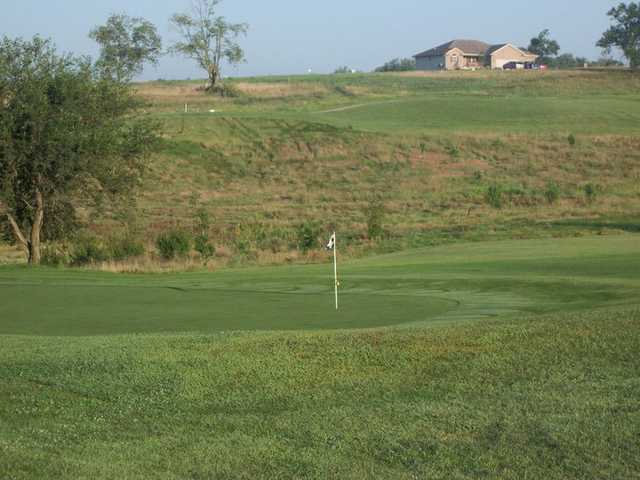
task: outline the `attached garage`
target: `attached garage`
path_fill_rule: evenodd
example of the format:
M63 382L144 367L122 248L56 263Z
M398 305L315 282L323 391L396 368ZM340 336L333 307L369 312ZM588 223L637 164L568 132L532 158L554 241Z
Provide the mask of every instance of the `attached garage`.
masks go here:
M519 64L532 63L536 61L537 57L536 55L522 50L510 44L492 45L487 52L487 57L486 64L491 66L492 69L502 69L507 63L514 62Z

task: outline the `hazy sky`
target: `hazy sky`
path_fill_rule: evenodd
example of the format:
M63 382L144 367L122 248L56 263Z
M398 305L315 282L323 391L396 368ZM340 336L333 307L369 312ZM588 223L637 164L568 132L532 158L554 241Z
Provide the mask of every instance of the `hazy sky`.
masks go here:
M219 11L231 21L250 23L249 36L241 42L247 53L247 63L235 69L226 69L225 74L237 76L304 73L310 68L319 73L331 72L341 64L364 70L370 70L394 57L409 56L455 38L479 39L490 43L510 42L525 47L530 38L548 27L564 51L595 59L601 54L595 43L609 24L606 12L620 1L594 0L456 0L447 2L427 0L224 0ZM2 0L2 13L0 17L0 34L27 37L37 34L53 38L61 49L79 54L96 55L96 45L87 38L88 31L96 25L104 22L110 13L119 12L145 17L157 25L166 45L178 37L167 21L174 12L189 10L190 0L103 0L94 2L85 0ZM167 56L157 68L148 68L142 76L146 79L202 78L203 74L192 62Z

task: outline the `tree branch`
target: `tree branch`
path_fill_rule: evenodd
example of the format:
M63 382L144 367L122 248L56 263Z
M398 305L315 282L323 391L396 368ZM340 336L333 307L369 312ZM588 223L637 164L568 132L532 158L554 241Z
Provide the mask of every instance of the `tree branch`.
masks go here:
M13 216L8 212L6 212L6 215L16 238L25 252L28 257L29 255L29 244L22 232L19 226Z

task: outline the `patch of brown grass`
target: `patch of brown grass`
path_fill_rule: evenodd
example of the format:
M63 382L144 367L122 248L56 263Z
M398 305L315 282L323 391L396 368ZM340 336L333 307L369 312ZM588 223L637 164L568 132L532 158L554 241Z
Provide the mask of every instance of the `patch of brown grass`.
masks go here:
M26 263L25 253L19 248L15 246L0 243L0 264L21 264Z

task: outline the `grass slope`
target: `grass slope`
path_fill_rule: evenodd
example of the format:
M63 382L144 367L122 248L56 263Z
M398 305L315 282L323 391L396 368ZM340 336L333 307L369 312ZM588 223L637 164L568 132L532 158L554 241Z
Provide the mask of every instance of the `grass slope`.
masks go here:
M152 82L136 85L140 94L150 102L147 112L164 123L162 148L152 157L138 198L99 210L78 209L90 232L103 237L127 233L144 240L148 253L143 260L103 266L116 272L159 269L154 253L154 238L172 228L193 230L195 212L202 207L211 218L210 236L218 252L210 264L212 269L251 264L279 264L319 260L316 248L309 255L300 251L301 223L311 226L319 248L326 232L338 227L342 233L343 255L350 257L460 241L548 237L638 230L640 206L640 95L640 75L625 71L477 72L337 75L233 79L239 97L221 98L199 92L197 82ZM383 238L368 238L367 211L376 199L382 203ZM0 263L15 262L21 253L0 247ZM491 187L501 194L498 209L487 201ZM167 267L189 269L200 263L197 259ZM67 260L72 249L65 243L55 246ZM189 114L184 114L184 103L190 104Z
M331 333L282 333L145 336L114 336L85 338L3 337L0 352L0 476L13 479L50 478L155 478L178 479L230 478L513 478L581 479L586 478L636 478L640 465L639 357L640 339L640 312L637 308L561 314L499 322L491 321L432 329L410 329Z

